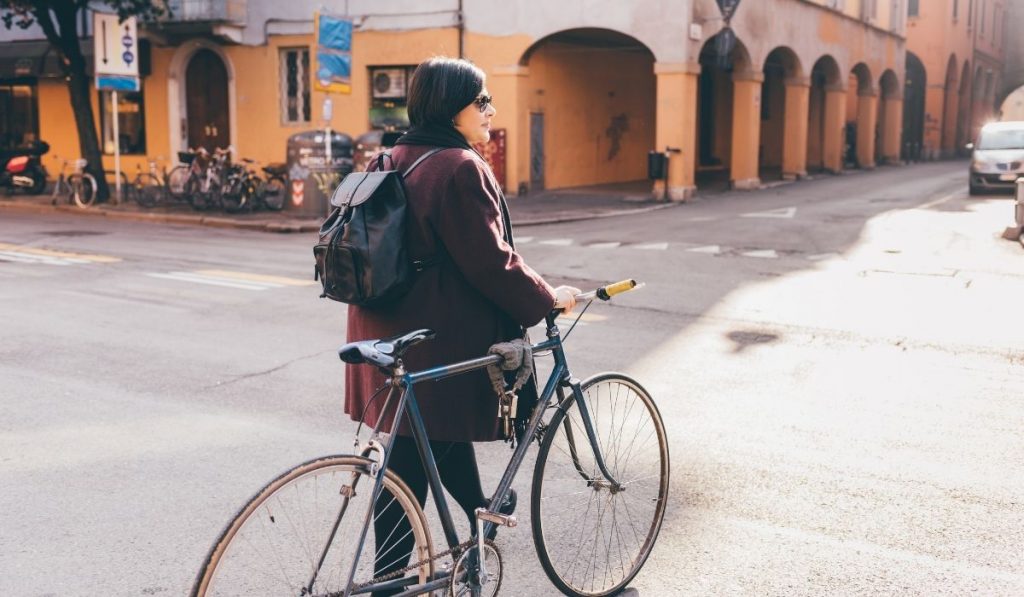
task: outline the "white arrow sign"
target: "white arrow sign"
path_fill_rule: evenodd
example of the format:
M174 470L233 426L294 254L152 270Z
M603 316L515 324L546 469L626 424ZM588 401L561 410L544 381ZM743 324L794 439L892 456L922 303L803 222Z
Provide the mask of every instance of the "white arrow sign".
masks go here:
M131 17L120 23L117 14L93 12L94 62L97 86L102 89L137 89L137 80L130 87L126 85L138 77L138 42L136 17Z

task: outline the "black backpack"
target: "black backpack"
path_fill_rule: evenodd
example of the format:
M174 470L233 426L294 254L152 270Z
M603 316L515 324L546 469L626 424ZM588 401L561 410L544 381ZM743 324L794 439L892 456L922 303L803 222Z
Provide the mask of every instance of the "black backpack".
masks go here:
M378 157L378 171L351 173L344 178L331 197L332 210L320 228L318 241L313 250L315 261L315 279L322 283L323 293L319 296L358 306L370 306L397 298L408 290L416 273L437 262L436 258L412 261L405 246L407 198L403 180L426 159L444 148L435 148L422 155L404 173L382 169L386 153Z

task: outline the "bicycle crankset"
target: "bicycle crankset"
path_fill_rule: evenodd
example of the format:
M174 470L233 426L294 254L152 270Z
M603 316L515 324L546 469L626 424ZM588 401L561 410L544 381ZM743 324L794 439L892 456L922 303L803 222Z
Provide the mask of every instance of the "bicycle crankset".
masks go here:
M484 577L480 578L480 568L477 564L478 551L472 548L465 550L456 561L452 572L448 594L453 597L460 597L473 594L470 582L472 575L476 575L480 588L479 597L493 597L497 595L500 587L503 573L502 559L499 551L494 542L487 540L484 546Z

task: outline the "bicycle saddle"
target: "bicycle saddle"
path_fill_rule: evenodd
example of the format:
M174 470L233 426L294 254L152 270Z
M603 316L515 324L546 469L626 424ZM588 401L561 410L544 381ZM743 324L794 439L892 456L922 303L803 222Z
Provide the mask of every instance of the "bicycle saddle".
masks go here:
M345 344L339 350L339 356L342 361L352 364L359 364L368 363L384 368L392 368L409 348L422 341L431 339L435 337L435 332L429 329L420 329L408 333L381 339L358 341Z

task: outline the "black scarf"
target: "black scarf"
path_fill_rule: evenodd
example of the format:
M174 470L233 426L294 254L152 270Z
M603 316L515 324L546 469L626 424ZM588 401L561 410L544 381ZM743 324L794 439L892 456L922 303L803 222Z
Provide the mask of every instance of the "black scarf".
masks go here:
M413 127L396 141L395 145L419 145L435 147L460 148L475 152L486 165L487 161L468 143L463 135L452 126L433 124L427 124ZM499 202L504 231L504 240L514 249L511 221L505 198L499 186L498 188Z

